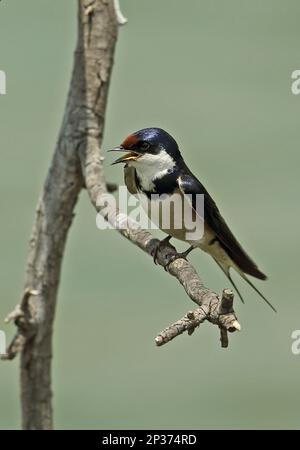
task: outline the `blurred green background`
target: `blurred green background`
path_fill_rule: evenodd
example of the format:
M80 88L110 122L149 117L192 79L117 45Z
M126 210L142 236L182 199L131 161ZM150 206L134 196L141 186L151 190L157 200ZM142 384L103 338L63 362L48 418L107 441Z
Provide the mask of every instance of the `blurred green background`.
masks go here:
M53 379L55 428L299 428L299 389L300 357L291 353L291 332L300 327L299 286L299 124L300 97L291 94L291 72L300 68L300 3L296 0L226 0L175 0L121 0L122 10L130 21L120 31L110 92L103 149L112 148L131 132L150 125L165 128L177 139L188 163L210 191L236 235L269 277L267 282L257 284L280 311L275 315L243 281L237 281L247 300L244 306L236 299L235 306L243 331L230 337L230 348L220 349L218 329L206 324L191 337L184 335L163 348L155 348L154 336L193 307L179 284L136 248L112 231L97 231L94 213L83 191L69 238L65 257L55 325ZM0 320L18 303L22 287L28 242L36 202L53 152L64 109L75 47L77 2L72 0L8 0L0 2L0 68L7 73L7 96L0 96L1 190L1 291ZM20 427L18 360L0 364L0 428ZM207 286L219 291L229 283L208 255L195 251L191 257ZM113 158L107 156L107 179L122 182L120 166L108 167ZM10 339L14 326L0 325Z

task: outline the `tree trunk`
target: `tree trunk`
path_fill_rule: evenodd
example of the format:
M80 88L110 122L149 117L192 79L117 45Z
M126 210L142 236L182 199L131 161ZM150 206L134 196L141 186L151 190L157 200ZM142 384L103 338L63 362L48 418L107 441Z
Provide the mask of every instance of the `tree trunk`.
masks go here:
M19 319L20 328L24 327L25 342L21 355L21 388L23 429L51 429L53 425L52 417L51 390L52 331L62 262L68 231L72 222L74 208L83 185L79 157L79 152L85 151L86 146L94 143L98 146L102 139L107 96L118 27L112 1L102 0L89 1L79 0L78 38L71 84L62 126L53 158L37 208L30 245L24 289L36 291L37 295L27 295L24 311L27 316Z

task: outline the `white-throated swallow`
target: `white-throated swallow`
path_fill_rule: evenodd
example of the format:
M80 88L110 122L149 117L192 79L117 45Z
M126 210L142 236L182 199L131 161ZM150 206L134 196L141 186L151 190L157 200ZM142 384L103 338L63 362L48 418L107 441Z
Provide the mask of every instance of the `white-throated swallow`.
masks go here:
M243 249L227 225L214 201L200 181L195 177L185 163L175 139L165 131L159 128L145 128L128 136L119 147L112 150L127 152L112 164L125 163L124 171L126 186L131 194L138 194L148 214L151 209L152 198L159 196L167 200L179 195L183 199L187 198L193 217L203 221L203 231L198 239L186 239L186 230L174 226L176 208L169 208L168 202L168 214L171 214L169 227L159 227L169 235L164 241L168 240L173 237L188 242L190 246L187 251L178 256L185 257L193 249L198 247L213 257L233 285L242 301L242 296L233 281L230 274L230 268L234 268L269 305L275 311L275 309L265 297L252 283L247 277L246 274L262 280L267 278ZM200 217L196 204L197 193L204 195L204 216Z

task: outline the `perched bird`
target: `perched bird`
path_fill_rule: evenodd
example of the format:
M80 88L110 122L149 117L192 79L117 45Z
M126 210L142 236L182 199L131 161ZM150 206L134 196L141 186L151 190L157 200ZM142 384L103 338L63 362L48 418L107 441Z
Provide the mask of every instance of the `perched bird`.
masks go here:
M196 178L187 166L182 156L177 143L171 135L162 129L158 128L145 128L130 135L117 147L111 151L127 152L112 164L124 163L125 183L130 193L138 195L148 215L151 211L151 207L156 202L158 196L162 196L161 204L163 209L168 204L165 208L170 216L170 224L166 228L159 222L159 227L169 235L162 242L166 242L173 237L188 242L190 246L187 251L177 255L185 258L192 249L199 248L211 255L233 285L242 301L242 296L233 281L230 274L230 268L234 268L269 305L275 311L274 307L246 276L246 274L262 280L267 278L243 249L227 225L214 201L200 181ZM184 200L188 198L192 219L198 221L200 231L202 221L202 230L198 237L191 239L187 239L187 230L185 226L177 227L173 226L176 220L176 207L170 208L170 202L176 196ZM197 194L204 194L204 214L200 215L196 203Z

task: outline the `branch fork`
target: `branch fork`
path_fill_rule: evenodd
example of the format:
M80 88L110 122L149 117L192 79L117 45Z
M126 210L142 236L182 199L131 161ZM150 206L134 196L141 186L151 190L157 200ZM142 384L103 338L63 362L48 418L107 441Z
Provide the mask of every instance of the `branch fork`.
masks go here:
M240 331L241 327L236 317L232 308L233 294L230 289L224 289L220 297L216 296L215 298L207 297L208 300L203 302L204 303L200 307L193 311L189 311L185 316L159 333L155 339L156 346L161 346L169 342L181 334L187 331L188 335L192 335L196 328L198 327L206 320L219 327L220 331L220 338L222 348L228 348L228 332Z

